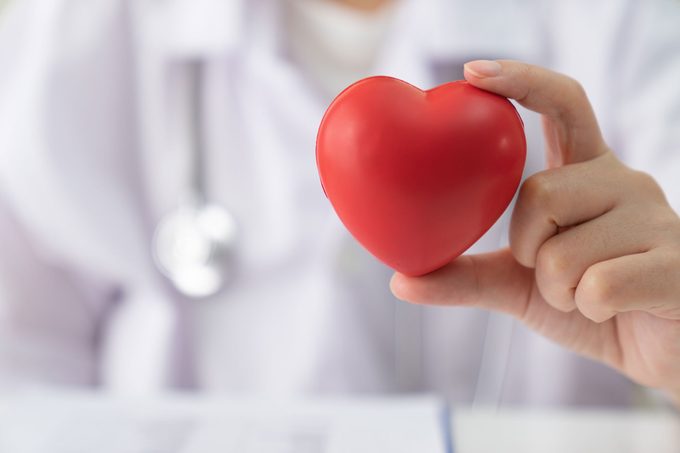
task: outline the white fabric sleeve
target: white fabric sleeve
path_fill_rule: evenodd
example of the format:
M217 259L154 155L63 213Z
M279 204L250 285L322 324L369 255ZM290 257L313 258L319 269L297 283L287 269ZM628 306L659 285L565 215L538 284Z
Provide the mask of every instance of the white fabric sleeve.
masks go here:
M97 377L97 354L100 319L106 307L105 302L117 296L109 286L83 275L78 275L62 263L52 262L44 257L0 196L0 240L2 244L0 255L0 391L20 387L54 385L78 386L95 384Z
M135 156L130 56L123 0L105 0L96 2L24 0L11 3L0 18L0 228L0 386L44 384L86 385L100 382L100 366L104 324L116 300L123 299L132 287L147 276L141 272L149 259L134 171Z
M615 130L611 145L629 166L652 174L663 188L669 201L676 211L680 211L680 28L680 2L672 0L633 2L628 17L628 21L621 29L619 53L612 62L611 82L613 86L612 96Z

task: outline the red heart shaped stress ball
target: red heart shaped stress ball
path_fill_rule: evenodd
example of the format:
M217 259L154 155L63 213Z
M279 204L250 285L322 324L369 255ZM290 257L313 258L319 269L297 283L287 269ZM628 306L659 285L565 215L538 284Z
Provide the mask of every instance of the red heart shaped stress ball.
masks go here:
M514 107L507 99L474 87L463 81L453 82L425 91L395 78L379 76L364 79L352 85L335 98L324 115L317 136L316 158L322 185L339 218L358 241L375 256L393 269L410 276L424 275L443 266L464 252L492 226L510 203L520 182L526 155L526 143L522 121Z

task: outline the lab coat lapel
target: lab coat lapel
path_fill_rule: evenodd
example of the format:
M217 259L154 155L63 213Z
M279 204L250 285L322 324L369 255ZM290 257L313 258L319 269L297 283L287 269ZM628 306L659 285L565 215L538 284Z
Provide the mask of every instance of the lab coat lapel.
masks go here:
M45 260L59 266L87 270L93 275L108 282L133 281L141 276L139 244L143 241L137 208L130 200L132 195L119 187L128 183L118 166L131 144L128 137L127 106L115 96L127 96L124 73L113 68L123 58L121 36L117 33L122 21L122 8L115 1L104 1L87 5L76 14L68 1L56 1L44 6L26 2L10 10L3 32L21 33L16 27L26 28L25 40L3 35L0 58L15 65L2 85L2 109L16 109L11 112L3 112L3 118L14 119L0 138L9 140L0 144L0 178L10 202ZM40 11L34 16L21 17L32 11Z
M261 206L260 216L267 217L260 225L278 225L275 229L268 228L267 235L260 235L257 261L274 259L280 262L283 258L294 259L296 254L308 251L309 239L304 232L312 229L307 222L315 222L319 212L326 210L330 213L316 176L314 152L316 131L324 110L324 101L311 90L303 75L289 61L282 48L282 35L279 4L258 10L257 21L251 26L250 47L243 65L243 72L240 79L239 110L242 115L249 157L254 163L252 167ZM264 5L270 2L260 2Z
M171 373L177 359L175 352L181 327L181 320L172 296L166 292L158 274L149 263L151 232L162 215L175 207L189 186L188 162L191 157L187 137L181 135L183 115L189 111L178 85L177 71L181 65L193 58L205 58L217 54L226 54L234 50L239 41L240 24L238 20L240 2L222 2L207 0L192 2L181 0L162 2L139 0L130 3L136 61L135 72L139 140L138 144L142 183L149 220L146 243L139 248L146 256L143 283L128 289L121 301L110 313L101 347L102 363L102 383L107 389L119 392L136 393L159 390L173 383ZM232 18L231 28L224 26Z
M202 0L195 2L187 0L171 0L160 2L150 0L130 1L132 13L136 57L137 106L143 179L152 222L158 221L162 214L174 208L189 185L187 166L190 157L186 137L179 136L178 124L185 112L181 91L178 85L177 73L182 64L197 58L206 60L225 57L234 53L241 43L243 30L243 2L239 0L227 2L215 0Z

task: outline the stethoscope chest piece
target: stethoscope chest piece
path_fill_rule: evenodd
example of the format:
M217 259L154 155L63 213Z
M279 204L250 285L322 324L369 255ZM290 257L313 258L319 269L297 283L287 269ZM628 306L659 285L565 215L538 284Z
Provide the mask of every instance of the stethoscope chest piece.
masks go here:
M153 241L153 255L157 266L179 292L186 296L194 298L205 298L218 293L234 277L237 259L236 250L238 231L237 224L230 212L223 207L215 204L195 202L183 204L162 218L155 231Z
M204 131L203 116L203 95L204 62L198 59L185 61L176 67L177 84L174 91L184 94L184 110L179 114L176 129L185 131L186 137L181 142L187 143L189 185L180 196L181 202L174 210L162 217L155 230L153 240L153 253L155 264L181 294L193 298L205 298L216 294L234 278L237 262L237 223L234 217L225 207L207 201L206 178L204 167L207 158L203 136Z

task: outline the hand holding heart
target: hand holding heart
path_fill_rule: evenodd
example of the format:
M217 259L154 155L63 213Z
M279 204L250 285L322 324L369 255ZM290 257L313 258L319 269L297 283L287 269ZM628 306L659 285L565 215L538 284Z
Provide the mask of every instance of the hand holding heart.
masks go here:
M527 108L542 114L550 168L527 179L521 187L510 228L510 248L487 254L462 256L441 269L422 277L407 277L398 273L392 278L391 289L398 298L420 304L471 306L503 312L514 316L536 331L577 352L612 366L642 385L664 389L680 401L680 221L652 177L628 168L617 159L603 140L594 114L582 87L572 79L545 69L511 61L490 62L480 61L465 65L465 78L476 87L514 99Z

